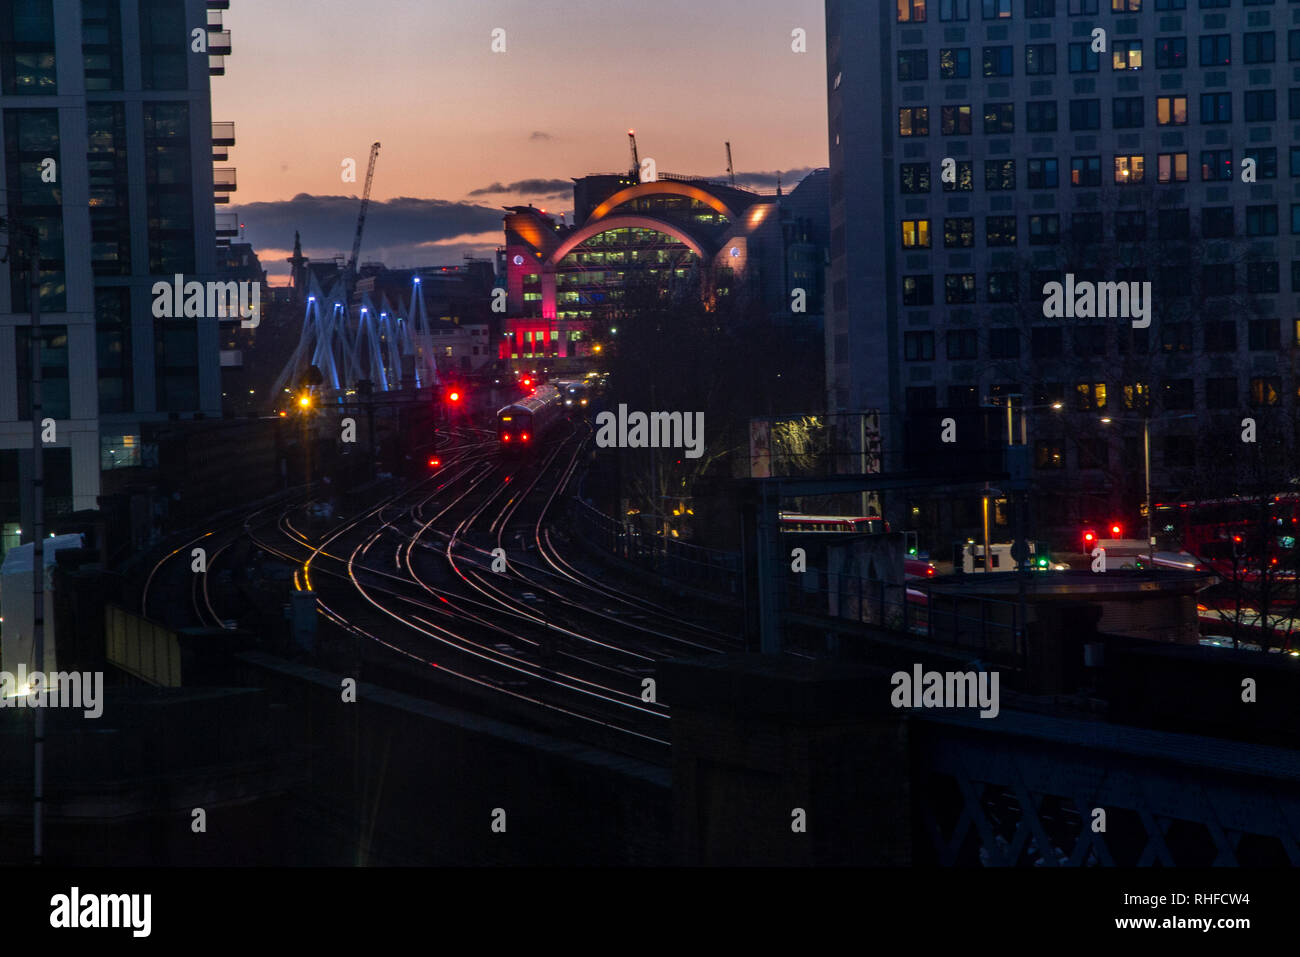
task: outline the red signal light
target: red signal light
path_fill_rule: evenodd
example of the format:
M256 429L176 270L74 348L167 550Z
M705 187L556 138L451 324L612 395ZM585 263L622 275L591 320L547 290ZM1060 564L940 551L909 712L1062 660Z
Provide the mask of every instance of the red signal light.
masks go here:
M529 436L527 432L521 433L520 440L526 442L529 440Z
M502 441L507 442L511 441L511 435L508 433L504 433L502 436Z
M525 387L529 387L533 384L531 378L525 377L522 381L522 385Z
M1092 544L1096 539L1095 533L1090 530L1084 532L1083 539L1086 544Z
M461 397L460 393L457 391L453 391L449 393L448 398L450 402L455 403L459 402Z
M1111 525L1112 538L1121 538L1122 528L1123 527L1118 524Z
M1233 543L1242 543L1243 539L1241 535L1233 535Z

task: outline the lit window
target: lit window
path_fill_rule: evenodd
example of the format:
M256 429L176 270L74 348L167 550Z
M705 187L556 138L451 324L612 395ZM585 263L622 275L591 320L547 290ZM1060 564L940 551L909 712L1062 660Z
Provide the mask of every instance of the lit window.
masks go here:
M1139 155L1118 156L1114 157L1114 182L1118 185L1130 185L1139 184L1144 181L1144 156Z
M908 249L917 248L930 248L930 223L928 219L920 220L903 220L902 225L902 241L903 247Z

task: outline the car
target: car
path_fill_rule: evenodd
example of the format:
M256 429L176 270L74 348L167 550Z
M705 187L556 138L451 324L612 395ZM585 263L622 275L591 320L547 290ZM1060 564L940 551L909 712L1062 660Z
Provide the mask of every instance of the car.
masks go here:
M904 563L904 568L905 576L909 578L920 578L933 577L938 573L933 563L919 559L911 558L905 558Z

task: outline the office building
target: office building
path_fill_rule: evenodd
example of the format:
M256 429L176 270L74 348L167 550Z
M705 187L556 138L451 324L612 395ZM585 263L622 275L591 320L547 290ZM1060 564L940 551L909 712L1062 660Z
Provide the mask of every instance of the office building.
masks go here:
M1300 275L1300 6L1278 0L892 0L878 4L827 0L831 232L827 346L828 402L832 411L881 409L888 468L901 468L907 428L933 424L929 412L1011 402L1024 412L1039 522L1064 529L1118 515L1133 521L1142 505L1144 424L1149 415L1154 496L1199 495L1250 467L1239 436L1246 416L1285 448L1292 442L1297 380L1293 363ZM1110 310L1052 318L1044 315L1045 286L1052 282L1139 284L1107 290ZM907 524L968 529L978 520L979 495L894 516ZM1151 287L1149 326L1136 328L1119 296Z

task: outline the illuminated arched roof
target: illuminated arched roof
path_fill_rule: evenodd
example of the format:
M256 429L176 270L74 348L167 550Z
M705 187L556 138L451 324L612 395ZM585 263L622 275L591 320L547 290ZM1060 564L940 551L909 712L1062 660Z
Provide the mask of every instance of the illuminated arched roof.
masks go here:
M591 221L567 237L547 258L547 262L553 265L557 264L575 248L595 235L621 228L638 228L649 229L669 235L683 243L697 256L702 259L710 258L697 240L679 226L654 217L630 214L620 214L606 219Z
M676 195L690 198L706 204L732 221L736 220L737 216L727 204L713 194L695 185L671 180L656 180L626 188L614 194L597 206L589 218L589 222L600 219L607 215L614 209L628 202L645 196L658 195Z

